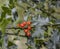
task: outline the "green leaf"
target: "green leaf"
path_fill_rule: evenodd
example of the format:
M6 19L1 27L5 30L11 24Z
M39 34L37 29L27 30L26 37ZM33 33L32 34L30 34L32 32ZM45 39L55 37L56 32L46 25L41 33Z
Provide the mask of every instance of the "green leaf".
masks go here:
M9 6L11 9L14 8L14 4L13 0L9 0L9 4L10 2Z
M12 42L8 41L8 47L13 46L11 45L16 45Z
M47 38L48 38L48 32L44 32L44 37Z
M2 8L5 14L7 13L7 14L11 15L11 9L7 7L3 6L2 7Z
M6 19L4 18L0 24L0 27L3 34L4 34L6 29L5 29L8 24L8 22L9 24L11 19Z
M7 13L3 12L2 12L0 20L0 21L4 20L2 19L5 18L5 14Z
M0 49L2 49L1 46Z
M13 4L13 0L9 0L9 3L12 4Z
M48 26L48 36L51 36L52 27Z
M3 42L1 38L0 40L0 46L2 46L2 42Z

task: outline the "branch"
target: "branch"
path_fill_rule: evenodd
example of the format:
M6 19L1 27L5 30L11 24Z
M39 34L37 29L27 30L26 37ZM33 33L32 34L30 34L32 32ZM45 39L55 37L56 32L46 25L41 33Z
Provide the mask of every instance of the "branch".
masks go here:
M23 37L27 37L25 35L21 35L10 33L5 33L8 35L13 35ZM52 24L42 25L45 26L58 26L60 29L60 23L58 24ZM14 28L5 28L8 29L22 29L20 28L12 27ZM32 28L34 28L33 26ZM24 29L25 29L25 28L24 27Z
M10 33L6 33L6 35L13 35L23 37L27 37L25 35L21 35Z
M56 24L52 24L42 25L45 26L60 26L60 23ZM9 28L4 28L7 29L22 29L22 28L16 27L13 27ZM25 28L27 27L23 28L24 29L27 29ZM34 26L31 27L34 28Z
M12 28L4 28L7 29L19 29L23 30L24 29L28 29L26 27L24 28L14 27L10 27Z

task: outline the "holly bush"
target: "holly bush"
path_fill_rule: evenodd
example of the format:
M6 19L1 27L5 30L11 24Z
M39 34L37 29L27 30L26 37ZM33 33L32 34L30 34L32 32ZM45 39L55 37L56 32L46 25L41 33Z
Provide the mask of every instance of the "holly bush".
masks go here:
M60 3L57 2L60 2L60 1L56 0L5 0L7 1L3 0L0 0L1 4L0 2L0 49L17 49L18 45L17 46L14 42L15 40L19 40L20 42L20 38L18 37L24 37L25 39L25 36L27 40L25 44L27 45L27 48L25 49L60 49L60 11L59 13L60 6L59 8ZM12 40L13 39L9 40L10 38L9 39L10 36L8 35L17 36ZM10 33L11 29L13 33ZM21 32L23 35L20 35Z

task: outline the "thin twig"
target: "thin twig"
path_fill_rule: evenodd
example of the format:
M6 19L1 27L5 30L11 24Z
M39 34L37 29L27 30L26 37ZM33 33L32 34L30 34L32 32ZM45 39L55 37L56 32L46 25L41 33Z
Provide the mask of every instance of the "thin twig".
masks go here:
M13 35L23 37L27 37L24 35L19 35L11 33L6 33L6 35Z
M60 26L60 22L59 24L52 24L42 25L45 26ZM13 27L9 28L4 28L7 29L23 29L21 28L17 27ZM34 28L34 26L31 27ZM25 29L27 28L23 28L24 29Z

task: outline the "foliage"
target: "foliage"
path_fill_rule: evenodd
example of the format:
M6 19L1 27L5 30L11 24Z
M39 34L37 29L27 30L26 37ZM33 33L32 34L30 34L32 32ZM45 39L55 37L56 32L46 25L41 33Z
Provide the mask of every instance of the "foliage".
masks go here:
M9 3L7 5L5 4L1 5L0 10L1 8L0 21L0 31L2 32L2 36L0 40L0 42L2 46L0 47L3 47L3 43L5 42L4 39L4 37L6 33L6 26L7 28L10 24L11 23L12 23L11 26L16 27L16 24L21 23L24 21L30 21L33 23L31 24L32 30L30 30L31 34L31 36L29 37L27 37L27 44L28 48L26 49L39 49L43 46L42 45L48 49L58 49L55 47L59 47L57 48L59 49L60 47L55 45L60 45L59 42L60 44L60 31L58 27L59 26L54 24L56 24L56 20L57 22L59 18L57 16L59 15L55 16L55 14L57 14L56 10L57 12L56 2L58 1L52 0L48 1L50 0L42 0L44 1L40 0L39 1L37 0L8 0ZM13 47L15 47L14 44L15 46L14 42L9 42L9 41L7 38L8 43L5 44L9 44L6 46L10 47L9 46L13 45ZM24 29L19 28L18 32L19 32ZM15 33L13 34L17 35L20 33L15 34ZM58 23L60 23L59 21ZM7 49L6 47L5 49Z

